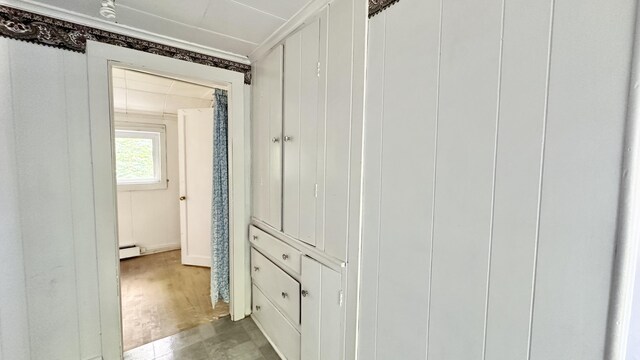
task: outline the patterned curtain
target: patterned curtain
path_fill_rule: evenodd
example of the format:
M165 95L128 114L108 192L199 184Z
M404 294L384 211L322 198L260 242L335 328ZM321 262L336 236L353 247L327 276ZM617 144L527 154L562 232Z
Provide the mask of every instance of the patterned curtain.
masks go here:
M215 88L214 101L213 166L212 207L211 252L212 256L211 279L211 298L213 307L220 298L226 303L230 302L229 279L229 201L228 178L228 142L227 138L228 120L228 112L227 91Z

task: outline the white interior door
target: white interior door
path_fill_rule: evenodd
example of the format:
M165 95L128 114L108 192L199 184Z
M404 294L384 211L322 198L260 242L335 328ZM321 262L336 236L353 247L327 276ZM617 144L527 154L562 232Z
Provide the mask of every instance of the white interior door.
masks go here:
M211 266L211 214L213 155L213 128L214 124L212 107L204 109L192 109L178 110L179 151L180 201L181 252L183 265Z

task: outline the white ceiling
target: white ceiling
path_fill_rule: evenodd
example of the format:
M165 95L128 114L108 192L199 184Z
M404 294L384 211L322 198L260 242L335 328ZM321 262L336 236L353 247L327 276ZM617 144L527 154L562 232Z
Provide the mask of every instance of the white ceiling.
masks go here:
M114 68L112 72L113 80L113 95L114 107L117 112L152 114L177 114L177 109L207 108L212 106L214 89L207 87L134 71Z
M241 55L247 56L270 35L307 4L311 0L179 0L175 1L165 0L116 0L116 21L121 24L200 45ZM100 0L38 0L38 2L98 18Z

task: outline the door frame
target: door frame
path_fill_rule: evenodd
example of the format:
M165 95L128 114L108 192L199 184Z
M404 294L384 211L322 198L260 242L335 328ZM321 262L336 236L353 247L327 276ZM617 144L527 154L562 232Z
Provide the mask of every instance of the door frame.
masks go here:
M248 249L249 201L249 155L245 148L249 139L249 114L246 110L250 87L244 84L244 74L224 69L207 66L98 42L88 41L87 48L92 164L94 187L96 238L102 355L105 360L122 359L122 333L117 224L116 187L114 172L113 137L113 107L111 88L111 69L114 64L121 67L145 71L177 79L225 89L229 92L229 151L230 257L230 289L231 297L230 310L232 321L240 320L250 313L249 264L247 253Z

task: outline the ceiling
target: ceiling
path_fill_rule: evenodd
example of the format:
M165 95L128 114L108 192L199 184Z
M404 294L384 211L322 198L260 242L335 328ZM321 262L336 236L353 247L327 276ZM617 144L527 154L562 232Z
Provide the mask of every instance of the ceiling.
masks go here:
M116 22L125 25L207 47L247 56L270 35L307 4L311 0L182 0L178 1L162 0L116 0ZM90 16L99 18L100 0L38 0L38 2Z
M113 82L113 94L114 108L117 112L151 114L177 114L177 109L204 108L212 107L214 89L207 87L135 71L114 68L112 72Z

